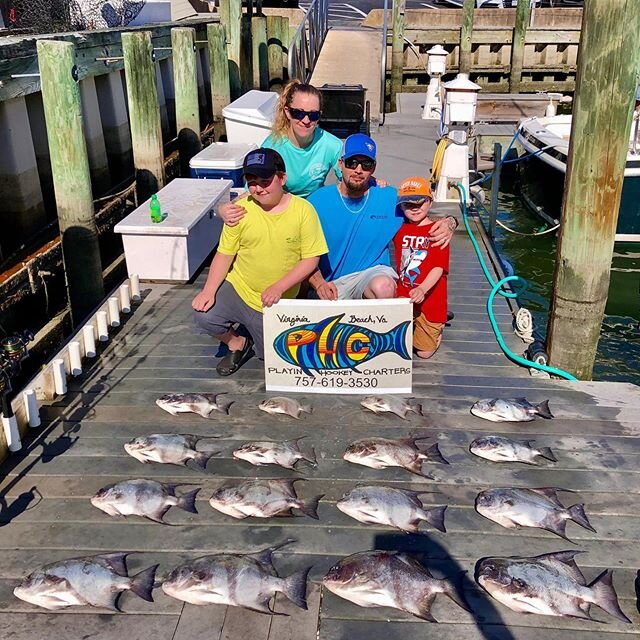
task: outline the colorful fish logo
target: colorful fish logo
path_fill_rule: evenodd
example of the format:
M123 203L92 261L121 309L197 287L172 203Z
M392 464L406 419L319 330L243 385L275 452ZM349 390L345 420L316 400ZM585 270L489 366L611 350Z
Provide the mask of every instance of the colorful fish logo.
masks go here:
M278 335L274 341L274 350L287 363L299 366L308 375L312 375L312 370L354 369L358 365L368 361L385 352L395 352L405 360L412 359L406 348L406 335L411 323L407 321L401 323L386 333L382 334L361 326L339 322L345 315L341 314L320 321L291 328Z

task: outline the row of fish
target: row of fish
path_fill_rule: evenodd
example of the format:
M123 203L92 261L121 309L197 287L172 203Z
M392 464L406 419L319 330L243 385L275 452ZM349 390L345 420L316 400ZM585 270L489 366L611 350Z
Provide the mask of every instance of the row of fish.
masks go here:
M446 506L426 508L419 498L424 492L379 486L358 486L344 495L336 504L339 510L360 522L391 526L409 533L417 533L419 524L423 521L440 531L445 532L444 517ZM210 506L220 512L238 519L250 517L266 518L293 515L293 508L312 518L318 519L317 510L322 494L306 500L299 499L294 484L305 480L300 478L249 480L227 483L216 489L209 501ZM100 489L91 499L92 505L113 517L140 516L156 522L165 523L164 516L174 506L190 513L197 513L195 502L199 489L186 491L181 495L175 495L180 484L169 484L147 479L133 479L116 483Z
M448 464L440 451L437 443L424 448L418 443L426 438L418 437L411 437L400 439L373 437L355 441L348 446L343 456L346 461L378 469L390 467L401 467L423 477L433 479L422 471L422 465L426 461ZM209 461L219 451L197 451L197 445L200 440L213 439L215 435L205 438L189 434L153 434L135 438L125 444L124 448L127 453L144 464L153 462L186 466L190 463L204 471ZM282 442L270 441L250 442L233 451L233 457L258 466L273 464L289 469L293 469L300 460L317 465L315 452L305 453L298 447L302 437Z
M348 445L343 456L346 461L376 469L399 467L426 478L432 478L423 472L422 466L425 461L444 464L449 464L440 451L437 443L425 447L421 442L428 437L411 436L399 439L376 437L360 439ZM210 459L221 452L217 451L197 451L197 445L202 440L214 439L218 436L205 437L188 434L153 434L132 439L124 445L125 451L141 462L183 465L191 464L204 471ZM296 469L297 463L304 461L315 467L317 463L315 451L303 452L299 444L305 435L286 441L255 441L245 443L232 452L233 457L257 466L276 465L286 469ZM501 436L489 435L475 439L469 446L470 451L476 456L496 462L521 462L527 464L538 464L538 459L545 459L556 463L557 459L549 447L535 447L532 440L517 441Z
M559 488L543 487L534 489L520 488L499 488L482 491L476 496L475 509L482 516L506 528L537 528L549 531L567 540L566 525L570 520L595 533L581 503L565 507L558 497ZM421 520L445 533L444 516L447 506L425 507L419 496L429 492L373 485L369 486L358 486L344 494L335 506L343 513L363 523L390 526L409 533L417 533ZM209 500L210 506L220 512L238 519L250 517L266 518L293 515L293 508L315 519L322 494L306 500L299 499L294 484L305 480L301 478L248 480L225 483L215 491ZM163 524L165 513L174 506L190 513L196 513L195 502L199 489L186 491L181 495L176 495L177 484L169 484L146 479L134 479L120 482L100 489L90 500L94 506L111 516L139 516Z
M610 570L605 571L588 585L574 558L578 551L562 551L533 557L485 558L476 563L475 579L491 596L514 611L592 620L591 607L596 605L620 621L630 622L619 605ZM309 567L280 578L273 564L273 553L293 541L288 541L252 554L223 553L196 558L173 569L161 583L162 592L171 597L195 605L218 604L243 607L263 613L275 614L269 603L276 593L282 593L299 608L306 609L306 587ZM363 607L390 607L407 612L421 619L436 622L430 610L437 594L444 594L466 611L471 611L460 588L448 579L436 578L412 556L394 551L366 551L347 556L331 567L322 580L323 586L340 597ZM50 610L56 610L75 605L86 605L118 611L118 598L123 591L131 591L145 600L152 601L157 564L132 577L128 575L125 553L112 553L60 561L38 568L22 580L14 590L15 597Z
M547 419L553 418L547 399L535 406L525 398L513 399L485 399L475 402L471 408L471 414L495 422L526 422L534 420L537 415ZM229 408L234 402L219 399L222 394L202 393L171 393L162 396L155 401L158 406L173 415L190 412L195 413L210 420L217 413L229 414ZM405 420L410 413L423 416L422 405L413 398L406 399L388 395L382 396L367 396L361 401L360 405L376 414L391 413ZM312 414L312 407L308 404L302 404L296 399L285 397L274 397L263 401L259 404L258 409L274 415L279 414L288 415L299 420L303 413Z

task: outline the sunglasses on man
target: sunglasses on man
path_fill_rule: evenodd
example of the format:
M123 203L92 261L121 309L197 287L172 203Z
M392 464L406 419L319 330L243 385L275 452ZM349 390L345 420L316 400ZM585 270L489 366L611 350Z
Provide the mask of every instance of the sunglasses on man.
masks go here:
M318 110L306 111L302 109L287 107L290 114L295 120L302 121L307 116L311 122L317 122L321 116L321 112Z
M346 158L343 160L345 168L352 170L356 169L359 164L364 171L371 171L375 168L376 164L375 160L355 156L353 157Z

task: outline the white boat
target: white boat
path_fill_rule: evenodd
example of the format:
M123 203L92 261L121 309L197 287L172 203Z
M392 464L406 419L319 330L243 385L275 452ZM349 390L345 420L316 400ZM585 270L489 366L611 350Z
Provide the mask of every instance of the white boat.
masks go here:
M536 154L529 157L521 173L524 184L522 194L525 201L533 210L550 224L555 224L559 220L571 129L571 115L558 115L546 117L533 117L521 121L518 132L518 140L527 153ZM624 176L624 181L616 235L616 242L640 242L640 143L638 139L638 127L640 123L636 119L632 127Z

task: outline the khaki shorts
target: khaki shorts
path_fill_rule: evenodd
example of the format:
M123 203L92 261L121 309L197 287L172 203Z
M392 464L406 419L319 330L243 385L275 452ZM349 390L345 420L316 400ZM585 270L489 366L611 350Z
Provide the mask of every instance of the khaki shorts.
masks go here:
M414 323L413 342L413 348L418 351L425 351L432 352L436 350L438 346L438 338L442 335L444 323L436 323L428 321L422 313L415 317Z
M338 293L338 299L345 300L362 299L365 291L371 280L379 276L387 276L395 281L398 277L394 269L385 265L377 265L367 269L343 276L333 281Z

